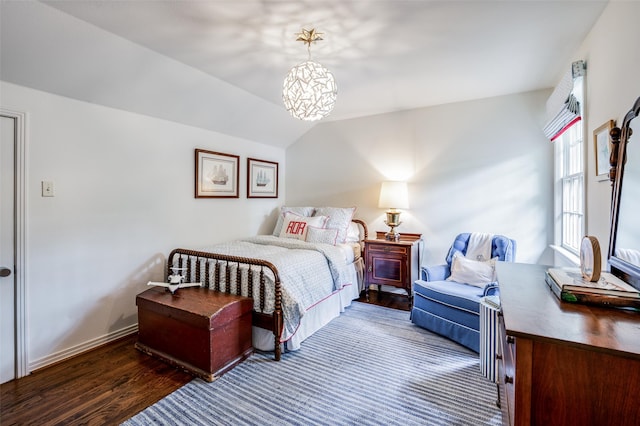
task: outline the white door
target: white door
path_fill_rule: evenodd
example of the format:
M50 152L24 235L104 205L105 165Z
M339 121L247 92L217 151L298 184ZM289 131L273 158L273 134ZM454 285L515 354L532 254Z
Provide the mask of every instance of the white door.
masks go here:
M15 195L14 174L15 123L15 119L8 117L0 116L0 250L0 384L16 378L15 303L15 276L14 272L15 256L14 199Z

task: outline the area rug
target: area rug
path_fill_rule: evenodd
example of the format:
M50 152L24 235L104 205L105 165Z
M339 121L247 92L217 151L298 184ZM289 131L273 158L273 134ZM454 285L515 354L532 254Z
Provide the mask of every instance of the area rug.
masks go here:
M409 319L409 312L355 302L344 313L304 342L300 350L283 354L281 362L275 362L271 353L256 353L211 384L197 378L125 422L127 426L154 425L443 425L500 425L502 416L495 403L497 396L496 385L483 378L480 373L478 355L457 344L413 325Z

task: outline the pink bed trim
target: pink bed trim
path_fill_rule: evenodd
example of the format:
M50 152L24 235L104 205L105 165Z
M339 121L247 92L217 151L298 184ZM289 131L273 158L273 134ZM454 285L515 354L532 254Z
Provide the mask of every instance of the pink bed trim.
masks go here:
M326 300L332 297L338 293L342 291L347 287L352 285L352 283L348 283L344 285L339 289L334 291L330 294L306 308L305 311L307 311L318 305L322 303ZM285 343L293 337L297 332L300 326L300 324L298 324L295 331L286 339L285 340L281 340L280 343Z

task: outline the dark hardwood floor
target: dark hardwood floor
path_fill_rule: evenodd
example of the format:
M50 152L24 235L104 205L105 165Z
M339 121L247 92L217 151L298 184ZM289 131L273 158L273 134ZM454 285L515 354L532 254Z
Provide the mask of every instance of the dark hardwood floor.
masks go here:
M140 352L133 347L138 336L134 334L59 363L37 371L26 377L0 385L0 425L117 425L192 380L191 375ZM406 295L370 291L369 302L362 296L358 301L403 310L410 310L410 304Z
M411 309L411 302L406 294L400 294L374 291L370 289L368 302L363 293L358 300L359 302L368 303L395 309L410 311Z
M97 425L118 424L192 380L191 375L142 353L133 347L138 335L134 334L41 370L23 378L0 385L0 422L1 426L16 425Z

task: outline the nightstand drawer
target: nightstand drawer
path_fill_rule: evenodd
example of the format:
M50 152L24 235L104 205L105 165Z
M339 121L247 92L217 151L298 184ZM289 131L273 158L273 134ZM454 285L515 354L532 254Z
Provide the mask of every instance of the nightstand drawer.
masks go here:
M401 245L383 244L378 244L372 243L368 244L368 249L372 252L379 252L393 254L405 255L409 252L409 247Z
M402 287L406 281L407 270L405 258L380 258L373 256L371 259L371 266L370 277L372 283Z

